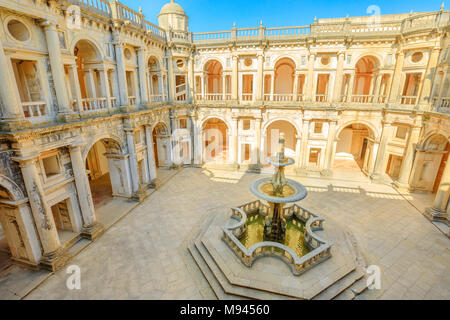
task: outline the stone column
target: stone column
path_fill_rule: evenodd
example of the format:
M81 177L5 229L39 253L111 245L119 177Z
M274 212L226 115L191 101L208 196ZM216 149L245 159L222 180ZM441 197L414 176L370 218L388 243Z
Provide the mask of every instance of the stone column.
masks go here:
M232 126L231 130L232 134L232 144L230 152L230 159L234 164L238 164L238 126L239 120L238 122L238 117L233 117L232 120Z
M419 103L422 104L432 104L431 97L431 91L435 73L438 62L440 52L442 48L433 48L431 52L426 71L424 79L422 85Z
M33 215L43 250L43 256L41 260L43 266L52 270L56 270L58 267L58 262L62 254L61 245L51 209L48 204L43 186L36 167L37 157L31 157L29 158L17 158L13 159L20 163L21 170Z
M94 73L93 69L88 69L84 70L85 75L86 87L88 98L97 98L95 81L94 77Z
M403 159L402 167L400 173L398 181L396 184L399 188L407 189L409 185L409 179L411 171L413 164L415 147L419 140L420 130L421 132L421 127L417 126L411 127L411 132L408 141L408 143L405 155Z
M383 74L379 73L376 78L375 89L374 94L373 103L378 103L378 99L381 87L381 83L383 76Z
M97 238L103 230L103 226L97 222L91 191L86 172L85 163L82 157L80 145L73 145L69 147L70 149L70 154L72 165L73 173L83 220L83 228L82 235L92 240Z
M148 97L148 88L146 72L146 66L144 56L144 50L141 46L137 49L138 65L138 74L140 90L141 104L145 105L149 102Z
M336 144L337 142L335 138L336 130L336 126L337 122L332 120L329 125L327 144L325 156L325 168L322 173L322 175L329 176L332 174L332 169L333 163Z
M352 99L354 88L355 73L353 71L350 75L349 83L348 88L347 96L346 98L348 103L352 102Z
M257 67L256 86L256 100L258 101L262 101L263 99L263 84L264 58L264 54L260 52L257 56L258 64L257 62Z
M333 96L332 102L340 102L341 96L342 87L343 79L343 70L345 53L341 52L338 55L338 59L336 73L335 81L334 85Z
M305 97L307 101L312 101L314 97L315 93L314 91L313 93L314 81L314 70L315 54L311 53L309 57L308 66L307 85L306 95Z
M137 159L135 147L134 136L134 131L131 129L126 129L125 132L126 132L128 149L129 155L130 168L132 184L132 192L134 193L138 191L139 187L139 176L138 172Z
M394 71L389 98L388 102L392 103L396 103L398 102L398 98L400 94L401 86L402 74L404 59L404 53L400 51L397 55L396 63Z
M297 73L294 70L294 76L293 89L293 93L292 91L293 96L292 101L297 101L298 89L298 77L299 77Z
M173 101L172 102L176 100L175 95L175 88L176 84L175 81L175 77L173 65L173 61L172 56L168 56L167 58L168 64L167 62L168 68L168 79L169 89L168 87L169 93L169 101Z
M187 85L188 91L187 89L188 95L188 102L189 100L192 104L194 101L194 89L195 85L194 68L194 59L192 55L188 58L188 87Z
M299 161L298 166L302 168L306 168L307 166L307 156L308 158L307 152L309 133L310 119L303 119L302 131L301 142L300 158Z
M226 76L224 73L222 76L222 100L226 100Z
M117 78L119 87L120 105L123 106L127 106L128 104L128 90L126 78L125 63L123 48L123 47L122 43L115 43L116 60L117 66Z
M106 98L106 104L109 110L110 109L112 108L111 99L111 95L108 78L108 71L105 67L103 70L99 70L100 76L101 85L100 83L101 92L102 96Z
M271 77L271 88L270 97L270 101L274 101L274 93L275 77L275 71L274 71Z
M79 81L77 68L76 64L71 64L68 69L69 77L70 81L73 86L74 93L73 91L73 93L77 102L77 107L79 112L83 111L81 90L80 87Z
M238 57L237 55L233 55L232 60L233 58L232 73L232 98L233 100L237 100L239 99L238 94Z
M256 140L256 157L256 163L258 167L261 167L261 125L262 119L260 118L256 118L255 121Z
M146 124L148 125L145 125L145 130L147 149L148 164L149 166L150 183L152 183L156 185L155 182L157 178L157 172L155 156L154 151L153 132L150 124Z
M384 121L383 130L380 143L378 150L375 164L374 169L374 171L371 177L374 180L381 180L384 172L383 173L384 167L385 159L387 155L386 153L387 145L388 142L390 137L392 136L392 132L393 128L391 123L386 121Z
M450 161L447 161L444 171L442 175L441 181L437 191L435 199L431 208L427 208L425 212L427 217L433 220L439 221L443 221L447 219L447 212L446 214L450 193L450 164L449 166Z
M55 88L58 105L58 114L68 115L73 114L70 101L69 102L68 91L66 87L65 75L64 66L61 53L60 44L58 33L56 29L56 25L48 20L47 20L40 24L44 29L47 46L48 50L49 58L53 80L53 84Z
M205 100L205 75L206 74L202 73L201 78L201 94L202 100Z
M12 67L10 59L6 57L3 47L2 43L0 41L0 70L2 70L2 77L4 77L3 81L0 81L0 102L3 107L2 111L3 119L8 121L13 120L24 118L22 106L19 95L17 93L16 82L14 81L15 77L12 71ZM4 81L5 79L9 79L9 81Z

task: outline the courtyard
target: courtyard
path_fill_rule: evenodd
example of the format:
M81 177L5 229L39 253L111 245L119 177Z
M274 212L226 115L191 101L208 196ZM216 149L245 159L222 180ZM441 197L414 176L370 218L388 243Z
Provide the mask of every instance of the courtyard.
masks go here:
M68 290L66 286L68 275L65 268L46 276L41 283L21 297L27 299L215 299L216 297L189 254L187 248L193 235L205 219L219 210L251 201L255 198L249 190L250 184L261 175L241 172L185 168L124 217L111 226L99 240L89 245L67 265L79 265L81 272L81 290ZM346 181L339 179L326 179L289 177L307 186L308 195L300 204L319 214L334 224L353 234L368 265L377 265L382 269L381 290L367 290L357 298L363 299L450 299L450 239L424 217L415 204L433 200L431 196L419 195L402 195L390 186L360 181Z

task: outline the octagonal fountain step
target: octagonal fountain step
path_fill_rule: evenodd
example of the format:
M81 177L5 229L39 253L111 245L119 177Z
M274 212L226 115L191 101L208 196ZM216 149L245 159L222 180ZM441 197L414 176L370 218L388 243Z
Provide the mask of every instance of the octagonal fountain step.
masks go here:
M189 251L197 265L215 293L218 299L352 299L365 289L364 260L345 231L335 232L333 240L340 244L340 249L334 253L332 258L322 263L321 269L329 272L323 274L323 278L317 279L317 271L313 269L298 277L293 276L289 273L284 272L283 277L275 274L279 265L275 268L266 262L272 258L263 258L256 262L258 266L250 268L245 267L221 239L213 236L219 234L219 226L224 223L224 213L217 213L208 217L189 246ZM263 265L271 271L264 273ZM297 286L291 286L293 281L297 281ZM299 286L299 279L303 280ZM284 263L279 260L275 263ZM258 281L262 279L267 281Z

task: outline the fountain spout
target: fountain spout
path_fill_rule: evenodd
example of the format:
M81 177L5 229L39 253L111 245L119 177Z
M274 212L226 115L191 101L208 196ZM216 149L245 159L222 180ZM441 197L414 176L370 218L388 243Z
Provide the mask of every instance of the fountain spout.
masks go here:
M277 162L274 162L275 170L272 180L273 192L275 196L282 197L283 195L283 191L284 187L287 183L284 172L284 166L279 166L286 161L285 156L285 138L284 133L280 133L278 152L276 158Z

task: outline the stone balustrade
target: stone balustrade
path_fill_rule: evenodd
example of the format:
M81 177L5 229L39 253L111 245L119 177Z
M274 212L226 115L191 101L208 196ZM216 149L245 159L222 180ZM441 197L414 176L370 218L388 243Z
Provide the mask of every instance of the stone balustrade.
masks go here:
M34 118L41 117L46 115L46 102L42 101L36 101L32 102L22 102L22 106L25 118Z

